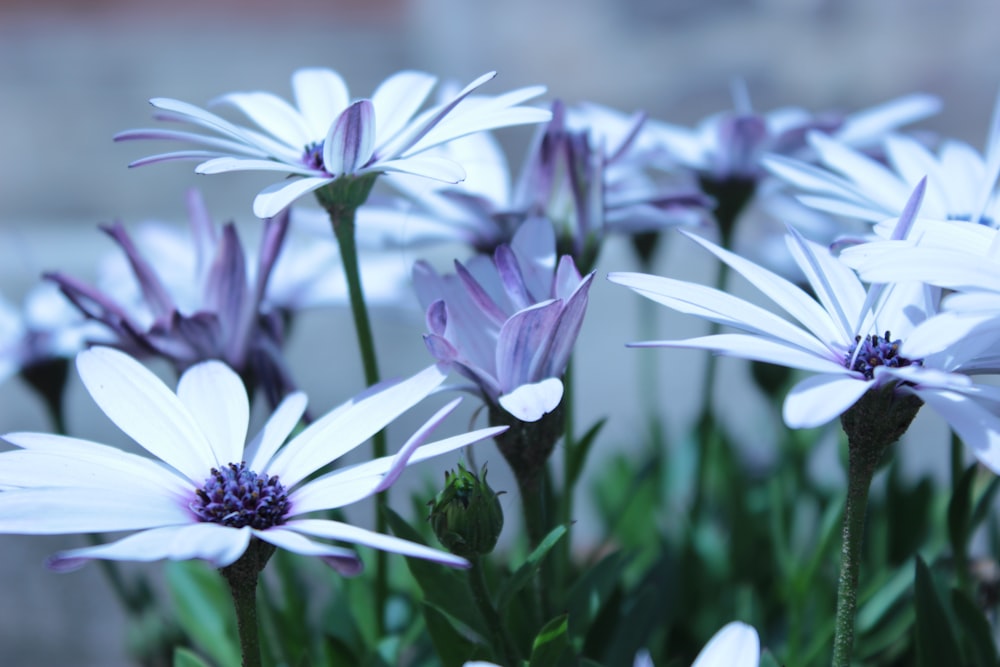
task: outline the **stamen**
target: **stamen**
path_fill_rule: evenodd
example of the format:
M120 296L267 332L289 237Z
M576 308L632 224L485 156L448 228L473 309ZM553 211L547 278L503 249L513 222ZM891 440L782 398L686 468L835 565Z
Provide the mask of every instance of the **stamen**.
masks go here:
M238 464L231 463L221 469L211 469L211 475L196 493L198 498L189 506L200 520L237 528L248 526L261 530L282 524L289 508L286 490L276 476L259 475L247 469L245 461Z
M311 143L305 147L302 160L305 165L310 168L320 170L324 170L323 151L324 141Z
M860 335L855 337L855 343L848 351L844 359L844 365L852 370L860 372L869 380L873 379L875 369L879 366L894 367L904 367L914 364L919 364L920 360L911 360L899 355L899 349L902 343L901 339L892 340L890 331L886 331L882 338L877 334L872 334L863 339ZM854 358L853 365L850 361Z

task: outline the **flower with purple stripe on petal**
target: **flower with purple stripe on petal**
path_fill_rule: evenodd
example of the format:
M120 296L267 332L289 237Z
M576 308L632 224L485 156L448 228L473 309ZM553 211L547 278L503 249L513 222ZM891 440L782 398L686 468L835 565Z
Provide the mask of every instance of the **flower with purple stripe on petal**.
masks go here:
M581 277L571 257L564 255L556 262L555 237L551 224L543 218L531 218L521 226L510 245L500 245L492 257L480 254L465 264L455 261L456 273L443 276L422 261L414 267L414 280L419 298L427 311L426 347L437 360L451 365L473 384L469 388L489 403L523 422L535 422L558 407L564 391L561 380L583 321L593 273Z
M519 105L545 92L542 86L520 88L498 96L472 96L473 92L495 76L495 72L484 74L449 99L420 111L436 82L436 78L423 72L401 71L381 83L370 98L351 101L344 81L336 71L323 68L303 68L292 75L295 106L268 92L234 92L218 98L214 103L235 107L260 128L241 126L188 103L162 97L150 100L161 120L189 123L206 130L211 134L163 129L130 130L116 135L115 140L170 140L193 144L201 148L160 154L134 161L130 167L170 160L198 160L197 173L209 174L244 170L280 172L288 177L262 190L254 200L254 213L263 219L273 217L299 197L324 188L341 179L388 173L410 174L451 183L461 182L466 173L460 164L426 151L468 134L503 127L543 122L550 118L549 111Z
M235 563L254 542L318 557L345 575L360 573L361 561L353 551L327 541L347 542L460 567L468 566L466 560L428 547L338 521L308 517L313 513L341 508L389 488L407 466L499 434L503 428L488 428L425 444L430 434L458 404L458 398L436 412L395 454L322 473L329 464L348 453L433 392L446 377L434 365L405 380L377 385L323 416L285 443L305 411L306 399L302 393L291 393L279 404L257 436L247 441L249 402L243 383L229 367L215 360L197 364L183 373L175 392L132 357L111 348L96 347L77 356L77 368L87 390L107 416L155 459L87 440L40 433L8 433L2 439L16 448L0 455L0 534L72 534L84 532L138 531L117 541L57 553L48 565L58 571L72 570L93 559L139 561L203 559L220 568Z

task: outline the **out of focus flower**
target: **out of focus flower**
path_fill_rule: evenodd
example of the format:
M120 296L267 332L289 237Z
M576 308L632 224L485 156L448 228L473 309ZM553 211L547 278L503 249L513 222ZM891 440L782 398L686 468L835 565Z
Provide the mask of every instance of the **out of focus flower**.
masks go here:
M59 361L63 362L82 350L87 340L101 337L102 327L84 319L76 308L51 283L42 283L33 288L26 296L20 309L0 297L0 382L33 367Z
M414 267L414 281L420 301L427 310L427 325L431 333L424 335L428 350L438 361L449 364L473 383L470 389L522 422L535 422L558 407L563 393L562 378L585 314L593 272L582 278L570 256L562 255L557 264L553 229L547 219L533 218L521 226L510 245L499 245L493 257L478 255L465 265L455 261L456 274L441 276L423 261Z
M351 451L432 392L445 377L433 366L406 380L373 388L327 414L282 446L304 412L307 398L299 392L285 397L259 434L247 443L249 404L245 388L235 372L216 360L197 364L182 374L175 394L136 360L111 348L94 348L77 356L77 367L86 388L103 412L123 431L156 458L129 453L95 442L41 433L10 433L2 438L19 449L0 455L0 534L72 534L84 532L139 531L115 542L58 553L48 563L55 570L71 570L93 559L141 561L203 559L220 568L235 562L255 540L301 554L319 557L346 575L359 573L362 564L353 551L321 540L348 542L461 567L464 559L417 544L333 520L305 518L310 513L344 507L388 488L408 465L495 435L500 429L485 429L424 445L428 435L458 403L454 400L425 423L394 455L350 466L315 477L325 466Z
M459 240L486 254L511 240L524 221L536 217L546 218L555 226L560 253L571 254L579 267L592 266L605 234L613 232L632 233L699 221L710 202L695 187L659 186L645 172L651 162L639 158L639 152L631 150L646 116L637 113L626 132L608 132L607 121L592 129L586 124L590 115L567 110L558 100L552 106L552 120L538 131L516 184L512 181L506 157L493 137L486 133L466 137L443 146L435 153L468 166L468 178L458 185L441 187L407 176L395 179L412 204L397 202L390 206L370 207L359 212L359 234L362 239L366 229L383 230L383 239L407 242L426 240Z
M834 136L812 133L807 136L821 167L779 155L768 156L763 163L769 170L795 187L810 194L799 195L798 199L808 206L835 214L873 222L898 217L910 193L919 181L927 177L927 190L920 214L926 218L969 221L994 226L1000 225L1000 192L997 182L1000 171L1000 96L998 98L985 151L982 155L966 143L950 139L942 142L935 154L913 137L895 134L885 137L883 144L887 164L873 159Z
M939 98L924 94L907 95L866 110L849 114L830 112L813 113L797 107L785 107L764 113L753 111L745 85L734 85L734 109L709 116L692 129L652 120L647 123L647 133L666 148L670 156L681 166L712 180L758 180L766 174L761 161L766 154L796 155L807 149L806 135L811 131L828 135L848 145L864 148L872 147L886 133L900 126L915 122L938 112L940 108Z
M104 324L114 336L113 344L137 355L155 355L169 360L180 373L197 362L216 358L226 362L252 386L260 384L273 405L294 386L281 355L284 335L281 311L264 306L272 271L282 248L288 224L288 213L266 221L260 248L255 260L244 249L234 224L229 223L219 232L213 224L197 191L190 191L188 200L191 235L186 244L165 243L161 233L143 253L119 222L104 229L123 250L134 279L130 281L119 272L106 280L103 290L60 272L47 275L86 316Z
M469 97L475 90L494 77L496 72L486 73L445 102L420 111L438 79L428 74L404 70L383 81L370 98L351 101L344 81L336 71L321 68L298 69L292 76L295 106L268 92L238 92L221 96L215 102L237 108L261 129L257 130L229 122L222 117L185 102L160 97L150 100L161 120L186 122L207 130L211 134L161 129L144 129L122 132L115 140L160 139L192 143L200 148L155 155L133 162L133 166L169 160L190 159L201 161L195 171L206 174L245 170L278 172L286 177L260 192L254 202L254 213L262 218L271 218L300 197L343 178L386 173L404 173L454 183L465 178L465 170L457 163L425 151L468 134L501 127L548 121L548 111L518 105L545 92L542 86L522 88L497 96Z

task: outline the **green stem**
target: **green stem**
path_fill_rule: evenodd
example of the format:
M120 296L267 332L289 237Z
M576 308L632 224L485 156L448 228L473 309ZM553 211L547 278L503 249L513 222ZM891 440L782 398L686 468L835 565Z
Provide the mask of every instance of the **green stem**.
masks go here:
M520 665L520 658L517 650L502 620L493 603L486 579L481 557L473 556L470 560L472 566L468 572L470 590L477 606L492 634L491 642L493 646L494 653L503 657L503 664L512 667Z
M556 591L560 594L558 599L562 599L563 583L569 580L572 554L571 543L572 537L574 494L577 478L576 471L580 465L576 458L580 453L575 446L573 427L574 412L573 369L572 356L567 364L563 377L564 392L562 402L564 413L563 450L563 477L564 481L559 510L559 522L566 527L567 532L558 546L557 579L554 583ZM547 532L544 525L542 540Z
M848 488L842 526L841 570L838 582L833 659L833 667L849 667L853 648L854 632L861 553L865 516L871 482L877 467L879 457L873 456L862 448L849 447Z
M366 384L370 386L377 384L380 379L372 329L362 286L355 233L356 211L367 199L375 180L374 176L351 179L340 179L344 184L332 183L330 191L323 190L317 193L320 202L328 213L339 245L364 372ZM375 620L377 632L381 636L384 629L384 613L388 597L388 560L386 551L376 550L375 576ZM386 517L387 494L378 494L375 499L376 505L376 532L388 533ZM387 444L385 431L380 431L373 436L373 458L381 458L387 455Z
M247 549L235 563L220 569L221 573L229 585L235 609L243 667L262 667L261 657L256 602L256 591L259 574L276 548L253 537Z

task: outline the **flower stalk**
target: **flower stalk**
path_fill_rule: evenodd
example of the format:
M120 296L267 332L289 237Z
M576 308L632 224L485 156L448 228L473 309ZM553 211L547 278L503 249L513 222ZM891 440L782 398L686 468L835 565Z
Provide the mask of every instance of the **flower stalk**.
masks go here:
M380 379L373 334L361 280L355 232L355 222L357 209L366 202L378 174L370 174L358 177L346 177L335 180L327 186L317 191L317 198L328 214L339 245L362 362L366 385L371 386L377 384ZM375 570L376 627L381 634L384 625L383 612L388 596L387 555L377 550ZM381 494L376 497L376 531L383 533L387 532L385 513L388 498ZM386 436L384 431L379 431L372 438L373 458L385 457L387 451Z
M880 463L891 445L906 431L922 404L917 396L897 394L893 385L871 389L841 416L842 426L848 437L848 487L842 526L841 570L838 582L833 659L833 667L850 667L853 649L856 608L865 517L871 482Z
M230 588L235 610L243 667L262 667L256 604L256 592L259 575L275 550L273 546L254 537L243 555L233 564L220 569Z

